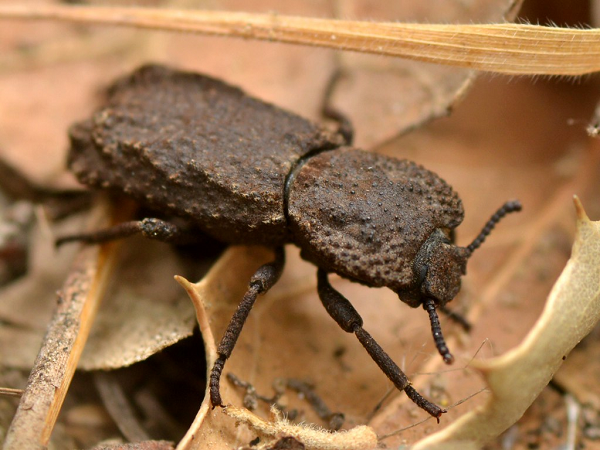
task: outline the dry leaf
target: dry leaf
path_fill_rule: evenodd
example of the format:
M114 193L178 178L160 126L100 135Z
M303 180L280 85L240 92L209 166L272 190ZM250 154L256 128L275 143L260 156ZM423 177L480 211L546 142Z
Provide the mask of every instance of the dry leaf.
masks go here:
M186 296L172 279L174 272L191 277L200 277L212 260L200 258L182 258L172 249L162 244L133 239L125 243L120 256L116 274L108 289L106 299L97 317L79 367L86 370L118 368L133 364L190 335L195 325L194 312ZM79 245L68 245L58 250L54 247L53 241L56 235L64 235L81 229L81 217L76 217L56 228L53 235L42 227L34 230L32 245L34 251L28 275L3 289L0 305L0 318L7 323L0 330L0 359L6 367L29 369L33 363L55 304L55 294L67 276L71 261ZM19 352L14 351L15 346L19 347Z
M73 259L77 250L76 246L67 247L58 252L53 243L53 235L44 219L38 221L31 231L28 237L31 250L27 275L2 289L2 302L0 302L0 319L7 323L12 324L26 330L30 329L38 333L40 339L52 314L55 291L59 289L68 273L70 263ZM52 231L59 233L71 233L81 229L83 222L81 216L70 218ZM30 314L22 314L25 310L30 310Z
M600 373L600 340L598 334L598 326L581 344L577 346L553 378L553 382L577 399L580 404L590 406L596 411L600 411L600 386L597 382L598 378L596 375ZM581 369L585 366L585 370Z
M415 444L415 448L466 449L470 448L477 449L490 440L498 436L519 419L549 381L573 347L590 331L600 318L598 296L600 285L599 273L597 269L600 252L600 222L590 222L577 199L578 231L571 259L553 289L544 312L534 328L519 347L496 359L476 363L475 367L482 372L488 383L491 391L491 398L485 406L470 412L456 421L442 432L433 435ZM304 434L301 427L294 427L292 432L286 422L282 423L276 418L271 422L266 422L247 411L236 408L228 408L227 414L250 425L254 431L263 436L280 437L286 435L294 436L309 448L329 448L328 444L311 441L311 437ZM343 442L343 433L338 444L333 444L331 448L364 448L357 444L353 446ZM193 430L195 436L204 425L214 427L214 423L210 421ZM213 343L209 363L209 368L216 357ZM365 448L373 448L372 444L365 444ZM234 441L229 443L221 445L234 445ZM536 371L531 371L531 367L536 367ZM220 445L214 441L212 445ZM224 435L221 431L218 436Z
M172 248L162 243L152 242L139 238L127 241L120 255L119 263L112 281L107 291L106 300L92 329L89 341L80 363L80 368L87 370L110 369L124 367L143 360L163 349L191 335L196 322L194 312L185 294L171 277L177 273L190 277L199 278L214 261L201 255L195 258L183 258Z

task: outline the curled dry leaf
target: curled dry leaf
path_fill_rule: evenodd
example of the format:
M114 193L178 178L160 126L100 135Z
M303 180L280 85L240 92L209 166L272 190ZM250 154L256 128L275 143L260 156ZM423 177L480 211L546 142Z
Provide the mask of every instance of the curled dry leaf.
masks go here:
M600 222L590 222L579 200L575 198L578 221L577 233L571 258L551 291L543 313L533 329L518 347L500 357L485 361L479 361L474 365L484 375L491 392L490 399L484 406L466 414L442 431L424 439L415 445L414 449L478 449L486 442L498 436L519 419L547 384L569 353L592 329L600 318L600 304L599 300L600 286Z
M600 330L597 326L594 331L570 354L568 358L554 377L553 382L576 399L581 405L585 405L592 408L596 411L600 410L600 388L597 377L593 375L600 373L600 343L599 334Z

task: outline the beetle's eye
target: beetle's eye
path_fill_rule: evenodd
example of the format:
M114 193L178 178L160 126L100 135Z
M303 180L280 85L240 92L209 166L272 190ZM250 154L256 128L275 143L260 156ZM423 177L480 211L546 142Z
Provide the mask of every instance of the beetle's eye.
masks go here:
M426 264L421 264L417 266L417 284L420 285L425 281L427 275L428 269L428 265Z

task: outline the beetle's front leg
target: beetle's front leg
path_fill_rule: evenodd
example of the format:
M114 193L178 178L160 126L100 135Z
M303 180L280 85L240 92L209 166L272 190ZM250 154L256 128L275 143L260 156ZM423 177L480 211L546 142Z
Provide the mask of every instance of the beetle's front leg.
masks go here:
M322 269L318 269L318 291L320 298L328 313L344 331L355 334L360 342L380 368L399 390L404 390L408 397L418 406L437 419L446 411L422 397L411 385L407 377L388 355L362 326L363 322L361 317L348 300L331 286L328 280L327 273Z
M237 309L231 319L217 350L218 357L213 366L209 379L211 403L214 407L223 405L220 393L220 380L225 362L230 356L247 318L259 294L267 292L280 278L285 262L284 248L280 247L275 250L276 255L275 260L260 267L255 273L251 279L248 289Z

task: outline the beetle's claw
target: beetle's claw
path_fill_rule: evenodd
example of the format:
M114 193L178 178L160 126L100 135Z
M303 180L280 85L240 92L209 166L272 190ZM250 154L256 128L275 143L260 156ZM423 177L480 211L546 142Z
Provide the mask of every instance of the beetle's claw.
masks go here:
M454 361L454 356L450 353L449 352L443 355L443 359L446 364L452 364Z

